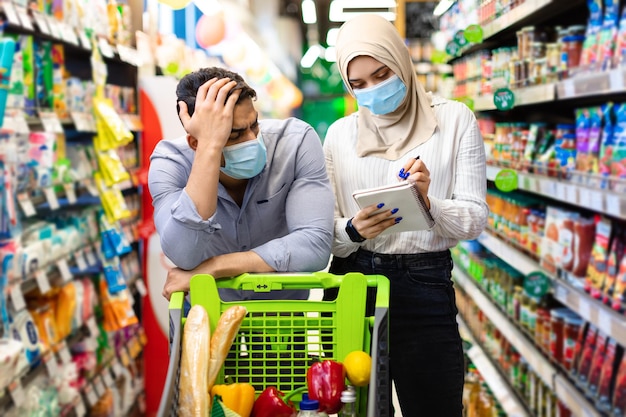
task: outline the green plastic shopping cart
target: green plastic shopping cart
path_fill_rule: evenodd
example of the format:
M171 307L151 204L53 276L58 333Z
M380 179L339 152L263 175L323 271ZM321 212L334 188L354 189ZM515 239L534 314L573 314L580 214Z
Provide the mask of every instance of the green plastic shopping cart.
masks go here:
M243 274L233 278L215 280L211 275L196 275L191 279L190 290L191 305L201 304L207 310L212 333L215 329L217 318L232 305L244 305L248 311L216 383L222 383L227 375L231 381L252 383L258 396L267 386L275 386L284 393L296 392L291 399L295 402L300 401L302 388L306 386L306 371L315 358L341 360L351 351L364 350L372 356L372 367L370 384L357 390L357 408L359 417L391 417L391 397L388 346L388 313L389 281L385 276L350 273L341 276L323 272L305 274ZM178 408L178 387L182 336L184 293L180 292L172 295L169 306L169 331L170 357L167 377L158 412L159 417L176 416ZM338 297L333 301L269 299L226 302L219 297L218 287L267 293L287 290L304 289L308 290L338 288ZM376 292L374 316L366 316L366 301L368 288Z

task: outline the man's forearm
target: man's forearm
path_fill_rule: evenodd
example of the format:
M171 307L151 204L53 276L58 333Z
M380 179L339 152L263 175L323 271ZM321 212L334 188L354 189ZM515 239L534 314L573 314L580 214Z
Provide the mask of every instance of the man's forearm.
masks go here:
M216 212L217 202L217 193L219 178L219 172L221 157L221 151L211 147L202 148L198 146L189 178L187 182L186 191L194 203L199 214L204 221L209 218Z
M236 276L247 272L252 273L275 272L275 270L264 261L259 255L252 251L245 252L237 252L226 254L216 256L205 261L192 271L196 274L209 274L216 278L222 278Z

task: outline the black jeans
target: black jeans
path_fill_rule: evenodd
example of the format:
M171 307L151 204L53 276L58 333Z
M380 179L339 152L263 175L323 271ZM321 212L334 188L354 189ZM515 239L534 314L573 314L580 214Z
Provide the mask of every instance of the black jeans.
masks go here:
M385 276L390 280L389 318L390 322L390 357L391 373L396 389L401 410L404 417L462 417L462 395L464 380L464 357L456 317L457 311L451 278L452 262L449 251L421 254L395 255L377 254L362 249L347 258L333 258L330 268L331 273L342 275L348 272L360 272L367 275L377 274ZM374 298L369 293L367 305L373 305Z

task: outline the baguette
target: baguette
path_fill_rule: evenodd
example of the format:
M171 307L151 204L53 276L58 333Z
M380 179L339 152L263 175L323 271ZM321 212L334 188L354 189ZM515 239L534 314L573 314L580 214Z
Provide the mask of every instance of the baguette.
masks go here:
M183 330L183 337L180 369L179 394L179 417L208 417L210 409L210 398L207 394L208 384L207 378L209 367L210 335L209 317L204 307L200 305L194 305L189 312Z
M238 332L242 322L247 313L247 308L237 305L229 308L221 315L214 332L211 337L210 348L210 354L208 376L208 386L210 392L216 380L220 370L223 365L234 340Z

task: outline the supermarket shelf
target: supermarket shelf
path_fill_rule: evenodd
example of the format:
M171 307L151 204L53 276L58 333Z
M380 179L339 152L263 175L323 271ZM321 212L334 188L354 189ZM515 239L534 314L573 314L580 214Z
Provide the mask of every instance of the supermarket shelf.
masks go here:
M593 72L585 74L580 74L562 81L556 85L557 97L560 99L570 99L593 95L598 95L622 93L626 92L626 68L621 67L609 71L599 72Z
M548 197L580 207L602 213L622 219L626 219L626 195L600 189L588 187L568 181L564 181L549 177L521 172L518 172L518 189ZM487 166L487 179L493 181L498 173L503 168L492 166Z
M471 332L461 317L457 315L457 319L462 337L470 342L472 346L467 353L469 357L489 386L492 392L506 413L510 417L525 417L529 416L525 408L518 398L508 381L504 378L494 365L487 353L486 354L474 338Z
M488 249L501 259L504 260L521 273L527 275L534 272L541 271L541 267L535 260L516 249L501 239L487 232L482 232L477 240Z
M512 90L515 96L515 107L520 106L550 102L554 101L556 98L556 93L555 84L550 83ZM474 98L474 111L485 111L496 110L496 107L493 101L493 94L485 94Z
M483 38L487 39L491 37L538 12L554 2L550 0L527 0L504 15L496 19L492 22L483 26Z
M549 361L521 331L512 324L508 318L480 289L474 282L472 278L468 276L457 267L453 271L454 282L464 289L481 309L482 311L502 334L528 362L545 384L555 390L557 397L572 411L572 415L594 417L600 417L593 404L589 403L586 399L567 378L559 374L557 370Z
M575 311L584 319L596 325L599 329L608 334L622 346L626 346L626 317L613 310L599 301L592 298L582 290L563 280L553 280L553 287L554 297L559 301Z
M537 271L541 271L551 278L553 290L553 296L560 302L578 314L585 320L592 323L615 339L621 346L626 346L626 317L613 310L599 301L592 298L577 286L562 279L558 279L541 268L539 264L523 253L496 236L483 232L478 239L480 243L500 258L522 273L527 274Z

